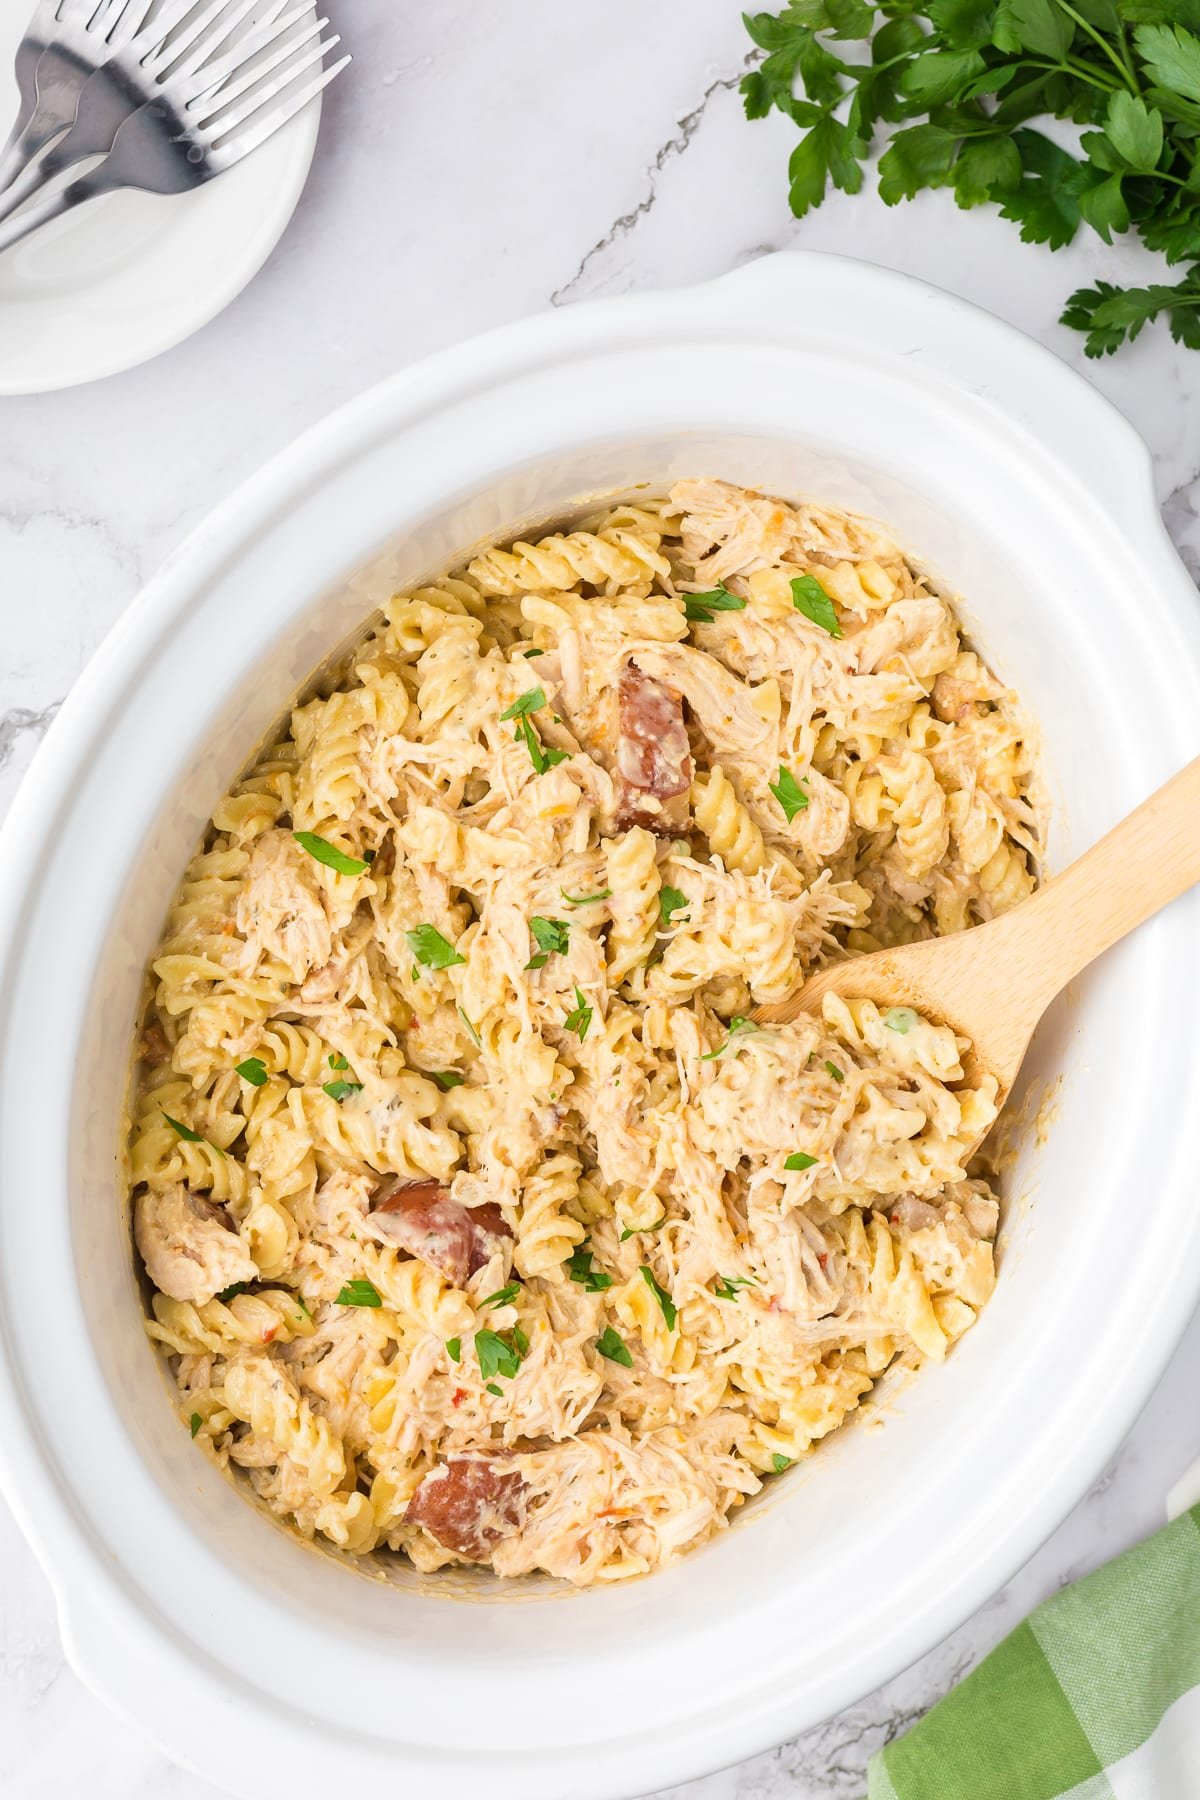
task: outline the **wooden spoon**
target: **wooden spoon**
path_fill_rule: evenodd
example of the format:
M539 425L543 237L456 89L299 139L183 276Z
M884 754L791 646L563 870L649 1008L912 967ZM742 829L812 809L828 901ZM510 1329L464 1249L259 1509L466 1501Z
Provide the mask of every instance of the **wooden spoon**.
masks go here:
M907 1006L971 1039L972 1055L962 1057L968 1082L990 1074L998 1082L997 1104L1002 1104L1017 1075L1033 1033L1047 1007L1068 981L1109 947L1200 880L1200 761L1198 757L1142 804L1064 872L1011 911L972 930L852 958L818 972L788 1001L754 1010L756 1023L788 1023L802 1012L818 1012L827 993L869 999L880 1007Z

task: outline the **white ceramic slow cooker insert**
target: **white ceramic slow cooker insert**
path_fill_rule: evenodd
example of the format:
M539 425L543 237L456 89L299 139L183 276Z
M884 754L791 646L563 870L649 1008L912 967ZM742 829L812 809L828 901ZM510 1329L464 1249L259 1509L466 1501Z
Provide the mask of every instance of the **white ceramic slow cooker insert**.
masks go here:
M1192 1020L1200 979L1200 903L1181 901L1104 959L1051 1014L1035 1042L1030 1080L1063 1074L1055 1129L1021 1151L994 1301L949 1359L900 1391L879 1428L842 1431L708 1547L649 1579L583 1593L420 1578L369 1579L277 1528L197 1453L177 1419L159 1361L146 1341L116 1162L119 1113L142 970L186 861L215 804L315 666L356 629L380 593L435 572L480 542L571 513L603 493L703 473L870 513L965 600L967 625L1039 722L1054 816L1050 867L1061 867L1200 749L1200 622L1195 591L1161 529L1144 446L1088 385L1006 326L944 294L849 261L799 255L772 257L702 289L577 307L499 331L421 364L350 405L275 460L199 529L125 615L62 709L4 828L0 926L0 1476L56 1592L69 1658L85 1681L180 1760L240 1796L388 1778L432 1800L485 1788L497 1800L618 1800L743 1757L848 1704L922 1653L1001 1586L1079 1498L1145 1401L1200 1292L1200 1212L1194 1200L1200 1056Z

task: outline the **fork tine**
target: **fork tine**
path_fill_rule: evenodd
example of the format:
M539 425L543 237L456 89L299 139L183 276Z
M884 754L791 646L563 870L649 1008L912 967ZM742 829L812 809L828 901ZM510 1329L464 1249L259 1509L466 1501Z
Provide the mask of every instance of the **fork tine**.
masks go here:
M261 34L261 27L252 27L243 39L238 40L234 36L238 28L253 10L258 0L226 0L227 13L205 36L203 43L195 47L183 64L172 70L170 79L196 72L217 52L227 48L230 54L248 55L253 53L250 47Z
M287 93L306 70L322 63L326 52L333 50L342 39L336 35L323 42L312 44L294 66L268 80L261 87L256 83L250 84L252 91L229 111L222 96L217 96L200 128L209 139L215 141L228 137L256 115L264 106Z
M150 55L143 59L143 66L151 72L172 62L193 44L198 36L207 31L212 23L225 8L228 0L210 0L208 4L199 15L182 25L171 43L164 41L157 55ZM178 8L177 24L184 20L192 8L191 0L182 0Z
M289 42L279 44L264 60L259 56L252 58L253 67L246 68L239 78L236 74L197 95L195 99L187 103L187 110L197 123L208 119L252 88L295 55L328 25L328 19L323 17L310 23L304 32ZM321 54L330 45L319 47ZM299 71L294 69L289 71L289 77Z
M115 50L134 38L144 22L154 3L154 0L123 0L114 24L108 34L108 43Z
M346 54L334 64L296 90L283 90L276 105L240 132L230 141L226 134L221 134L223 140L210 153L223 169L232 166L258 147L289 122L352 61L351 54Z
M216 36L204 49L188 58L185 65L172 70L162 81L163 88L179 105L190 105L193 100L209 92L226 77L237 73L287 32L296 21L305 17L311 12L312 0L302 0L281 18L274 7L269 21L253 29L218 56L212 53L220 48L221 38ZM243 7L253 4L253 0L243 0Z

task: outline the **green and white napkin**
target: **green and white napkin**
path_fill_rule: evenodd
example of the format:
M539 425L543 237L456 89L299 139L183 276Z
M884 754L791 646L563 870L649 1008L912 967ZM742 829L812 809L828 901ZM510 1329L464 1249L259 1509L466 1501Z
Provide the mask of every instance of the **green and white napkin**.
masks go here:
M871 1759L868 1800L1200 1800L1200 1508L1198 1503L1144 1543L1047 1600L911 1731Z

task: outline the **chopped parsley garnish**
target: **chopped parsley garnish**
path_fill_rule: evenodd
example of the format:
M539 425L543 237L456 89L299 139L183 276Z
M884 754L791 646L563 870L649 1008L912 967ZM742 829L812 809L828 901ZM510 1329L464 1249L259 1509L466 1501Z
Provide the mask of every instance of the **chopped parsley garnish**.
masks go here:
M533 916L530 921L531 932L540 950L526 966L527 970L543 967L552 953L567 953L570 926L568 922Z
M799 783L789 770L781 764L777 781L768 784L769 790L779 803L789 823L793 820L797 813L807 809L810 798L804 787L805 777Z
M560 890L562 896L567 903L573 906L578 907L602 901L611 897L611 887L594 893L577 896L572 896L564 890Z
M659 1220L645 1227L633 1227L625 1228L620 1234L620 1241L624 1242L634 1236L659 1231L667 1222L668 1216L665 1212Z
M197 1412L193 1412L190 1417L190 1435L194 1441L203 1423L201 1415Z
M888 1010L883 1019L883 1024L889 1029L901 1035L906 1035L919 1021L918 1015L913 1009L906 1007L895 1007Z
M613 1276L593 1268L593 1254L590 1248L585 1244L577 1247L567 1261L566 1266L570 1279L584 1287L585 1291L594 1293L604 1291L613 1285Z
M675 1330L677 1315L677 1309L670 1295L661 1287L650 1268L642 1264L639 1272L657 1299L665 1321L669 1330Z
M190 1127L162 1111L162 1116L180 1138L188 1142L204 1144L218 1155L225 1157L225 1152L220 1147L212 1143Z
M521 1292L521 1283L517 1281L512 1281L478 1303L481 1308L488 1307L510 1305Z
M362 1091L363 1084L357 1081L341 1079L323 1084L323 1090L330 1098L339 1103L347 1098L352 1094Z
M336 1303L344 1306L375 1308L382 1306L382 1298L372 1282L366 1278L356 1278L345 1284L336 1297Z
M514 722L514 736L517 741L524 740L536 773L540 774L569 758L569 752L544 746L530 716L548 705L544 689L539 686L526 691L501 714L501 722Z
M794 607L812 622L824 630L835 639L842 638L844 634L831 599L817 579L811 575L804 575L793 579L790 583Z
M266 1084L268 1078L268 1073L262 1060L258 1058L249 1058L235 1066L235 1072L252 1086L259 1087Z
M431 969L440 970L465 963L465 958L459 954L452 944L432 924L424 923L405 933L409 947L420 964Z
M777 1452L772 1455L772 1462L773 1468L776 1473L781 1473L792 1465L793 1459Z
M477 1048L482 1048L481 1038L476 1027L460 1005L456 1009L461 1020Z
M564 1018L564 1028L577 1034L581 1042L585 1039L593 1017L593 1010L580 988L577 984L574 990L576 1005Z
M457 1364L461 1359L461 1337L455 1336L445 1341L445 1348L452 1361Z
M435 1071L429 1072L430 1076L443 1091L447 1091L465 1083L465 1076L456 1071L449 1070L447 1071Z
M631 1352L614 1328L609 1325L596 1341L596 1349L602 1357L631 1369L633 1365Z
M336 1071L343 1071L349 1068L349 1064L346 1058L339 1053L330 1053L327 1060L329 1067Z
M525 650L522 654L528 659L539 657L545 654L544 648L533 647Z
M485 1381L497 1375L510 1380L517 1374L523 1354L513 1332L499 1333L487 1328L475 1332L475 1348L481 1375ZM527 1341L522 1336L521 1341L527 1346Z
M746 601L730 592L722 581L715 590L683 597L685 617L692 622L709 623L713 621L714 612L742 610L746 607Z
M489 1381L486 1385L486 1391L493 1396L503 1398L503 1391L498 1385Z
M525 692L505 710L500 714L501 722L509 722L528 715L546 707L547 701L543 687L537 686Z
M747 1018L735 1015L731 1019L727 1038L717 1049L702 1056L701 1060L718 1060L737 1053L744 1038L757 1032L760 1028Z
M369 863L350 856L323 837L309 832L293 832L293 838L314 859L341 874L349 876L358 876L365 872Z
M806 1170L816 1164L817 1159L805 1152L796 1152L787 1157L784 1164L785 1170L794 1172Z
M293 1297L297 1305L308 1319L312 1321L312 1314L308 1305L301 1294L296 1292Z
M845 1076L841 1068L829 1060L825 1060L824 1065L825 1070L836 1082L840 1083L844 1082Z
M217 1300L224 1304L241 1294L248 1291L249 1283L244 1281L234 1283L222 1290L215 1296Z
M670 886L665 886L660 889L659 898L659 906L660 922L664 927L670 925L674 914L686 908L690 903L687 896L679 890Z
M714 1291L716 1297L727 1300L737 1300L737 1290L744 1287L758 1284L753 1278L731 1278L720 1276L715 1280Z

